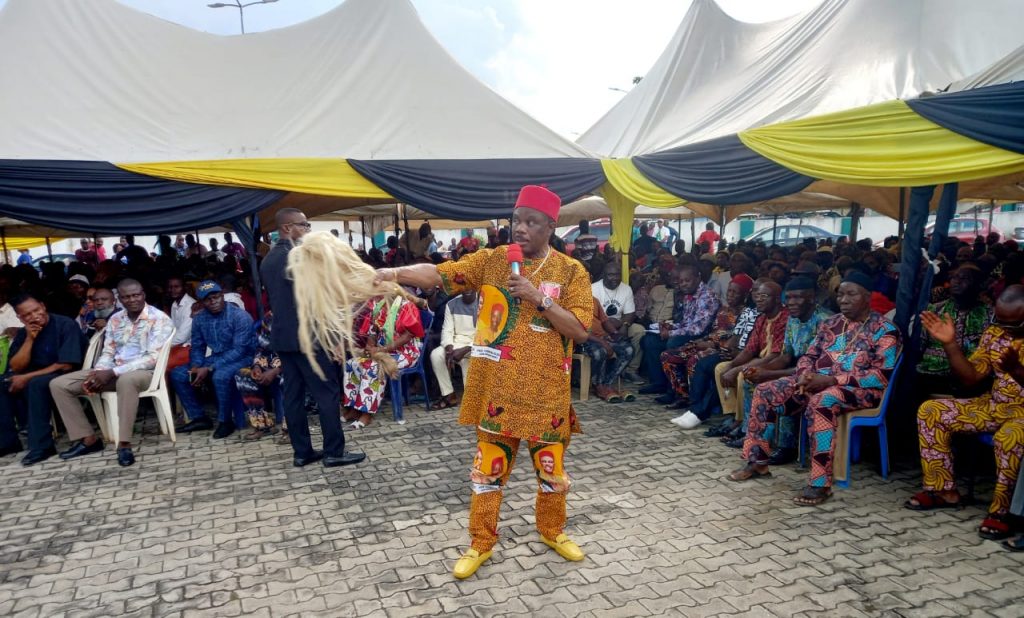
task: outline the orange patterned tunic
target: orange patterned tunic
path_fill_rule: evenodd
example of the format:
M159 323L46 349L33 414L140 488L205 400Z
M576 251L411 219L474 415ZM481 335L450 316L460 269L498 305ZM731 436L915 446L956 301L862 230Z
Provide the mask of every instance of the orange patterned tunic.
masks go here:
M512 271L506 260L506 246L493 249L485 249L437 267L446 292L452 296L468 288L478 290L480 307L477 327L459 419L460 424L474 425L485 432L537 442L568 442L569 434L580 430L570 400L570 376L573 342L562 336L532 304L515 300L505 287ZM592 319L592 297L589 274L579 262L550 248L547 259L523 261L522 273L533 285L575 316L588 329Z

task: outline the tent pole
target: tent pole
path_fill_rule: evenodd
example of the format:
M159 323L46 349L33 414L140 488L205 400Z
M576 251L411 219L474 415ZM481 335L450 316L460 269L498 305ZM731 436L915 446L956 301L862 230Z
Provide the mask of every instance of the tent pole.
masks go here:
M362 242L365 243L366 235L365 221L364 217L360 216L359 218L361 238L363 239ZM373 240L371 236L370 241L370 248L373 249ZM369 251L365 248L365 244L364 243L364 250Z
M899 208L898 231L898 235L901 239L904 235L906 212L905 214L906 204L906 196L904 187L899 187Z
M49 236L45 237L45 238L49 260L51 262L53 261L53 257L52 250L51 241Z
M777 240L778 215L776 212L773 216L773 221L772 244L776 244Z
M724 236L726 224L726 211L725 206L719 206L721 215L720 220L720 234L721 240L725 240L725 236Z
M402 215L404 223L405 231L405 235L407 254L407 263L412 261L411 243L409 226L407 212L407 210L403 205L402 210Z
M692 213L690 219L691 227L691 252L694 252L696 249L696 236L695 217Z
M4 263L10 266L10 258L8 250L6 234L6 230L5 226L0 226L0 241L2 241L2 245L4 256Z
M994 199L990 199L990 207L988 224L989 233L992 233L992 228L994 215L995 201Z
M677 217L677 228L678 238L681 239L682 237L682 216L680 213ZM674 250L674 247L670 247L670 252Z
M853 202L851 210L851 218L850 243L856 243L858 238L859 224L862 212L862 209L859 203Z

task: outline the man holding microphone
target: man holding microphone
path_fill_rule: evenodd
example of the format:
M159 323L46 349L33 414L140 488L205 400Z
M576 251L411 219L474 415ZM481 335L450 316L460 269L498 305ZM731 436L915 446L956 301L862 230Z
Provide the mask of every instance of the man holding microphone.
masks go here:
M497 524L503 489L511 472L521 442L525 441L538 478L536 520L542 541L568 560L583 560L583 551L564 534L566 495L570 482L563 460L572 433L580 431L570 401L571 358L574 344L586 342L593 311L589 276L582 264L550 248L548 240L555 229L561 198L544 187L528 185L521 189L512 217L512 245L482 250L441 266L421 264L381 270L377 279L427 289L442 285L450 296L475 289L487 311L498 304L505 309L503 318L494 326L487 315L477 321L477 334L470 352L470 367L459 419L460 423L476 427L478 445L470 477L472 491L469 528L472 544L455 565L454 574L459 579L471 576L490 556L497 541Z

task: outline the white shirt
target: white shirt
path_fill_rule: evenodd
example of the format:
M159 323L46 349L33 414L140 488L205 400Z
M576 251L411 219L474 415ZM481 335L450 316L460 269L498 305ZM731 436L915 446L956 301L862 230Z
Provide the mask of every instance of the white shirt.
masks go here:
M4 303L0 308L0 334L10 328L22 328L25 326L17 316L15 311L9 303Z
M609 290L605 285L602 279L592 284L592 296L596 298L610 318L621 319L624 315L635 313L635 306L633 292L629 285L621 282L618 287L613 290ZM612 311L608 310L612 306L616 308Z
M172 345L190 345L191 341L192 318L191 311L192 307L197 301L186 293L180 300L172 303L171 310L171 319L175 329L175 334L172 340Z
M224 300L235 305L244 311L246 308L243 300L240 294L236 292L231 292L229 293L224 293Z
M468 346L472 346L475 335L479 303L475 302L467 305L459 295L447 302L446 304L441 334L440 344L442 348L451 345L456 349Z

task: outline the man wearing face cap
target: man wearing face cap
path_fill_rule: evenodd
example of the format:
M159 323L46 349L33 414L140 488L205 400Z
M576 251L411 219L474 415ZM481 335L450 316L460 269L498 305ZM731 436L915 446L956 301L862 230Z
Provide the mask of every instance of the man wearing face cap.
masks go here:
M799 360L794 375L774 381L771 389L757 388L751 412L767 426L773 424L780 416L806 413L808 420L809 443L811 450L811 472L808 486L793 501L800 505L817 505L828 499L831 494L835 432L839 415L855 410L876 407L881 400L901 351L900 333L894 324L870 308L872 282L870 276L852 269L840 284L837 296L840 314L825 320L807 351ZM729 475L730 480L741 481L770 475L768 462L771 449L765 436L748 433L743 450L747 465Z
M782 354L762 367L751 367L744 371L745 382L756 386L747 411L749 422L747 435L753 435L777 447L768 459L768 465L781 465L793 461L797 455L799 422L796 416L784 416L776 423L768 424L754 412L759 390L767 392L778 384L777 379L791 376L795 373L798 360L807 352L823 322L833 315L819 306L816 301L816 281L809 277L797 277L789 282L785 288L785 303L789 316L786 324Z
M476 428L478 455L470 472L471 492L469 527L472 545L455 565L454 574L459 579L471 576L491 555L497 540L498 516L504 487L508 480L521 442L526 442L538 476L542 473L537 455L542 450L555 460L560 482L537 486L536 523L542 541L568 560L583 560L583 551L564 534L566 495L570 482L563 459L572 433L580 431L570 401L569 382L573 344L586 342L593 314L593 301L589 274L579 262L550 248L549 243L561 204L559 196L541 186L524 186L520 192L512 217L512 239L522 250L521 274L513 274L507 258L509 246L485 249L443 265L421 264L382 270L377 279L427 289L442 286L448 295L457 295L468 289L477 290L487 311L496 303L508 307L505 321L495 339L477 337L470 351L471 358L459 422ZM477 321L490 326L489 315Z

